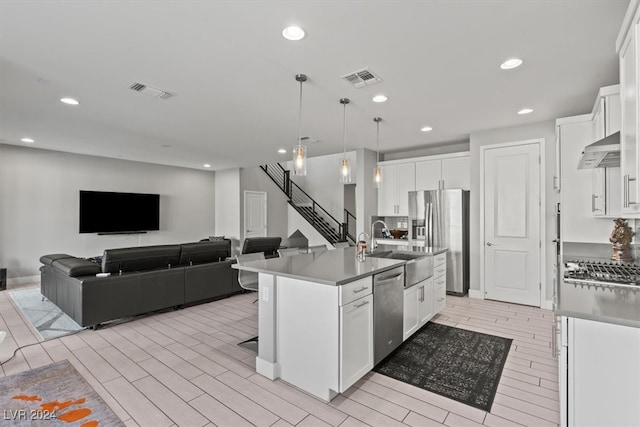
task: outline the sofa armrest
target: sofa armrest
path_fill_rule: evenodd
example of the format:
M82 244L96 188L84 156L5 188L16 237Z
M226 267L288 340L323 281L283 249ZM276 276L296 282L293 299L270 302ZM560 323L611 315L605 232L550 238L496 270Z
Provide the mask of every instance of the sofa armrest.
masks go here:
M63 258L54 261L52 265L54 268L71 277L75 277L95 275L95 274L100 273L100 266L90 261L79 258Z

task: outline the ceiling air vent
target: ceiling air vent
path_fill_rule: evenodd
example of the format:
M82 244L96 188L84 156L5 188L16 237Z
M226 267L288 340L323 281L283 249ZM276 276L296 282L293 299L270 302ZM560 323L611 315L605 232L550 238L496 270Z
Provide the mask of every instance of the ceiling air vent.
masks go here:
M300 138L302 142L307 143L318 143L322 141L311 138L307 136L304 136Z
M350 83L357 88L360 88L369 85L381 82L383 79L376 75L368 68L366 68L350 73L341 77Z
M130 85L129 88L137 92L142 93L146 95L165 100L175 96L175 94L156 88L137 82Z

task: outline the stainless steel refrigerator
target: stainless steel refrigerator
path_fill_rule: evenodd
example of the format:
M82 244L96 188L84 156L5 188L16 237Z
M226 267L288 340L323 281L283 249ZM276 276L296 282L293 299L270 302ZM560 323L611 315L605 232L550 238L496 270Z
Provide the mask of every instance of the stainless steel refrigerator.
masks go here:
M447 268L447 280L446 289L448 294L463 295L468 293L469 281L469 191L458 189L449 189L445 190L415 191L409 192L409 239L413 245L429 247L445 247L449 249L446 254Z

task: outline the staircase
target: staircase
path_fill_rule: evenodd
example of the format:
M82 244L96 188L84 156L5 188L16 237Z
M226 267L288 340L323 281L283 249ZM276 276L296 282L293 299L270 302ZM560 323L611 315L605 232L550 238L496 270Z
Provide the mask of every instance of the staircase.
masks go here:
M332 244L339 242L348 242L355 243L355 222L356 218L349 212L345 210L344 222L340 222L336 219L290 179L289 171L284 169L279 163L275 163L261 166L260 167L283 192L287 196L289 204L304 218L328 241Z

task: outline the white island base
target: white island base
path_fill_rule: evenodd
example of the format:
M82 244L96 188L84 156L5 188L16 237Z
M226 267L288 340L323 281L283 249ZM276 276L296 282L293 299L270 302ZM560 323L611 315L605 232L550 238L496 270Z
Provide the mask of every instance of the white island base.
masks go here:
M259 273L259 336L258 355L256 359L256 371L272 380L279 378L327 402L347 389L373 368L373 310L372 277L367 277L339 286L335 286L268 274Z

